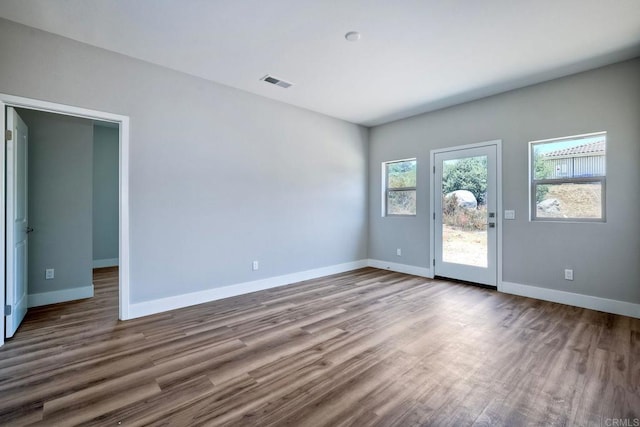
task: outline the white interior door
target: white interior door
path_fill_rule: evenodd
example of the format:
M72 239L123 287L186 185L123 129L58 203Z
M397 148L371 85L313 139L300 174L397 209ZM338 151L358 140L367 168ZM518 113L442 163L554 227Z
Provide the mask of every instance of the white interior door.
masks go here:
M6 305L10 307L10 314L6 313L6 337L12 337L26 314L27 308L27 273L28 251L28 222L27 195L28 183L27 178L28 128L13 108L7 107L7 130L11 132L11 138L7 138L6 151Z
M497 286L497 167L497 145L487 145L478 147L457 149L437 152L433 156L435 179L434 203L435 209L434 222L435 254L434 275L482 284ZM467 192L457 192L455 198L452 193L459 190L466 190ZM468 197L470 192L474 197Z

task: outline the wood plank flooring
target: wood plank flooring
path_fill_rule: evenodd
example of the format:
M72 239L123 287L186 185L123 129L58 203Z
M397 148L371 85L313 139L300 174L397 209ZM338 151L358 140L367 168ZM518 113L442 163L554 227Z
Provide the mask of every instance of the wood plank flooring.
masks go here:
M117 321L117 269L102 269L94 271L95 298L31 309L16 335L0 349L0 425L160 425L183 426L207 425L254 426L426 426L542 425L611 426L614 419L629 423L640 418L640 320L504 294L482 288L369 268L128 321Z

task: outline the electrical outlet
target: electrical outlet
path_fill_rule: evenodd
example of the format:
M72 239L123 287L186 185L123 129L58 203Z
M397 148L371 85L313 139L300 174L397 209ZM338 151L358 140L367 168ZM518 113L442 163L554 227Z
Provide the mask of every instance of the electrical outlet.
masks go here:
M402 256L402 252L401 248L397 248L396 252L397 256Z
M573 270L571 269L565 269L564 272L564 276L565 280L573 281Z
M49 280L54 279L55 275L55 270L52 268L47 268L49 269L45 269L45 280Z
M252 269L255 271L259 269L259 262L257 261L253 261L252 265Z

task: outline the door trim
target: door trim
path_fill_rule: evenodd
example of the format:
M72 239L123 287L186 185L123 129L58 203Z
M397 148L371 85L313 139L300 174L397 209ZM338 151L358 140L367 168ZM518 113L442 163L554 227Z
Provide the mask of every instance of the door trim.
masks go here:
M474 148L496 146L496 221L497 225L496 236L497 245L496 264L496 283L499 291L502 287L502 235L503 221L502 214L503 210L502 199L502 140L492 140L482 142L430 150L430 186L429 208L430 258L428 262L435 276L435 222L434 218L435 210L435 198L436 194L435 183L435 154L463 150Z
M30 109L64 115L115 123L119 125L119 257L120 261L119 272L119 320L126 320L130 318L130 263L129 192L129 117L121 115L78 107L0 93L0 107L2 111L0 121L3 131L6 127L6 107L13 107ZM0 337L0 345L4 344L5 332L4 327L6 274L4 262L0 262L0 276L4 278L4 286L0 286L0 314L2 318L3 325ZM0 152L0 198L5 201L6 197L5 187L6 183L6 155L3 143L3 148ZM0 239L6 244L0 245L0 259L6 259L5 247L7 242L4 227L0 227ZM0 209L0 223L5 224L5 209Z

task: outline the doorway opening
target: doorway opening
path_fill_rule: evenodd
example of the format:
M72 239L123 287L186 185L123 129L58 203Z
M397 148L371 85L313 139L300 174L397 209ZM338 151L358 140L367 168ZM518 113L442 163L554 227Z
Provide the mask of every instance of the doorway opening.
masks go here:
M499 214L501 207L501 141L487 142L431 151L431 163L433 174L431 194L431 248L434 275L479 284L496 287L501 279L501 219Z
M17 327L15 323L26 303L23 292L19 289L27 276L18 277L21 269L27 272L26 259L15 254L24 254L26 250L17 244L22 235L28 235L35 231L29 224L19 223L22 211L11 205L17 202L26 206L15 190L23 185L21 175L16 173L15 162L16 154L14 149L17 145L11 139L16 130L15 111L47 113L58 116L62 120L88 119L91 128L95 122L101 125L98 133L111 134L117 146L117 186L110 191L116 191L117 217L110 219L111 225L117 221L117 227L115 239L117 248L103 253L102 258L95 259L95 248L88 248L89 270L92 276L93 265L106 268L108 264L118 263L118 294L119 319L124 320L129 319L129 226L128 185L129 117L114 114L8 95L0 94L0 105L3 111L2 120L5 133L6 149L0 150L1 180L2 198L9 202L7 208L0 213L2 222L16 225L9 228L2 227L2 239L5 243L0 247L0 251L5 261L1 266L5 284L0 289L0 296L5 303L1 308L5 320L0 337L0 345L4 343L6 334ZM44 280L55 276L56 272L46 267L42 275ZM38 297L45 298L52 296L42 292ZM94 218L87 219L89 226L93 226ZM64 298L64 292L55 296ZM94 202L90 190L91 206ZM68 231L65 236L71 236L72 231ZM93 163L86 168L91 171ZM94 182L91 176L88 181ZM18 315L14 318L10 317L14 314Z

